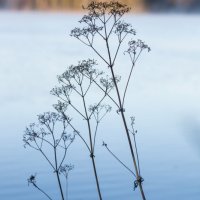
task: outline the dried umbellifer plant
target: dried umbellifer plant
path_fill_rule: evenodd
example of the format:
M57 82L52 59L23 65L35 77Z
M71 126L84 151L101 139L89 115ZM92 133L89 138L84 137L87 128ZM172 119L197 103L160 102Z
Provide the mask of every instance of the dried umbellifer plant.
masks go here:
M71 35L79 40L95 52L98 57L103 61L110 71L110 76L106 76L102 71L97 70L97 64L95 60L91 59L81 61L76 65L72 65L62 74L58 76L59 85L51 90L51 93L59 99L54 106L58 113L52 112L48 112L38 116L39 124L31 124L26 130L24 136L25 147L26 145L40 152L55 172L60 193L62 200L68 199L64 194L60 176L63 175L67 180L69 172L73 169L73 165L68 165L64 163L68 148L73 143L76 134L81 139L88 150L92 165L99 199L102 200L102 196L95 159L96 142L99 125L107 113L111 111L110 105L104 104L106 98L110 99L113 104L117 107L117 112L121 117L125 130L125 135L128 141L130 151L133 164L131 169L124 164L108 147L106 143L102 144L108 151L119 162L134 176L134 189L139 187L142 199L146 200L142 183L144 180L141 175L139 159L135 136L136 132L133 127L135 118L131 117L131 125L129 129L125 115L125 101L128 88L134 67L143 50L151 50L146 44L140 40L128 39L135 36L136 32L129 23L122 21L122 17L131 9L124 4L114 1L110 2L92 2L84 9L88 11L88 14L83 16L79 23L84 24L84 28L76 28L71 31ZM116 61L123 43L128 40L128 48L123 52L130 57L131 64L128 76L124 86L124 90L119 90L119 84L121 76L116 76L116 69L117 65ZM33 185L37 189L45 195L48 199L53 200L45 191L40 188L36 182L36 175L31 175L28 180L28 183ZM96 37L99 41L101 39L106 51L102 53L96 44ZM90 98L94 91L94 87L100 91L100 95L95 96L95 102L91 103ZM53 149L54 160L51 160L48 156L49 151L45 152L49 147ZM74 120L78 120L78 123L82 122L87 126L82 126L80 131L78 126L74 125ZM60 124L60 128L55 131L55 124ZM78 114L72 122L72 117L74 113ZM73 134L69 135L67 131L68 127ZM115 43L114 48L112 44L114 38ZM82 127L87 127L84 131Z
M136 36L136 31L132 28L131 24L124 22L122 19L126 13L130 12L130 8L126 5L116 1L104 2L97 2L93 1L87 5L89 6L83 8L88 12L82 18L79 22L84 26L75 28L71 31L71 35L77 39L92 50L104 63L109 69L113 82L113 86L115 90L117 98L114 98L110 95L108 96L117 107L117 111L121 116L125 131L125 135L128 141L130 151L133 163L133 167L134 173L136 179L134 182L134 187L139 187L142 199L145 200L145 195L142 184L143 180L139 168L139 163L137 150L136 143L131 138L131 134L128 127L127 122L125 115L125 104L126 96L133 70L137 61L141 54L145 50L150 51L150 48L141 40L135 40L131 38ZM129 69L129 74L127 78L126 82L124 86L124 90L119 90L119 84L116 78L116 66L117 68L116 58L117 58L123 43L127 42L128 46L124 53L130 57L131 65ZM103 44L106 50L106 54L101 51L102 47L103 46L99 47L97 43L97 38L99 43L101 39L101 45ZM99 88L99 84L94 81L94 82ZM114 40L115 46L112 45Z
M109 96L111 91L114 87L114 82L112 78L105 76L103 72L94 68L98 64L93 60L89 59L80 61L77 65L72 65L68 67L66 71L62 74L58 76L59 86L55 87L50 92L59 99L57 104L54 105L54 107L68 122L71 127L81 139L85 145L91 159L92 163L95 180L99 198L101 200L102 196L95 159L95 153L96 141L99 125L100 123L107 113L111 111L111 107L108 105L103 103L104 99ZM78 123L81 124L81 131L70 121L68 121L67 113L71 113L75 111L78 115L73 121L78 120ZM96 96L96 97L93 103L90 101L91 97L94 91L94 86L96 91L99 89L100 94ZM117 82L117 77L114 78Z
M107 113L111 111L111 107L108 105L103 103L105 98L110 95L110 93L114 87L114 79L104 75L102 71L97 70L94 66L98 64L93 60L89 59L80 61L77 65L70 65L65 72L58 76L59 85L53 88L50 93L58 98L58 103L53 105L57 112L47 112L41 115L38 115L39 124L32 124L28 127L26 129L23 139L25 146L28 146L40 152L52 168L56 175L60 193L62 200L67 199L67 190L64 196L63 188L60 176L63 174L67 182L68 174L74 167L71 165L63 164L69 147L72 143L76 134L82 140L85 145L91 159L98 193L99 199L102 199L101 191L95 159L95 153L96 141L99 125ZM48 198L52 200L50 196L36 184L36 175L31 175L28 180L28 183L31 184L41 192ZM81 131L73 124L71 116L69 118L69 113L75 114L71 111L74 111L79 115L75 117L74 121L83 122L82 124ZM90 98L94 91L95 86L95 90L99 90L100 94L95 99L92 105L88 99L88 95L90 100ZM50 154L49 147L53 149L54 159L52 162L48 156ZM59 155L63 152L60 162L58 158L58 151ZM66 135L69 130L73 132L73 135ZM119 82L119 77L115 77L115 81ZM59 129L55 128L57 124L61 125ZM86 130L83 128L86 123ZM56 136L60 136L57 139ZM88 133L86 136L85 132Z
M62 175L65 179L67 184L69 172L73 169L73 165L69 164L65 164L67 152L69 148L73 142L75 138L76 132L69 128L69 123L72 119L64 117L58 113L54 112L45 112L45 113L38 115L38 123L33 123L28 126L25 131L23 138L24 143L24 147L29 147L38 151L45 159L50 166L54 173L56 177L61 198L63 200L67 199L67 187L65 196L63 186L62 184L61 177ZM28 184L31 184L37 189L45 195L48 199L53 200L48 193L39 187L36 181L36 175L31 175L28 179Z

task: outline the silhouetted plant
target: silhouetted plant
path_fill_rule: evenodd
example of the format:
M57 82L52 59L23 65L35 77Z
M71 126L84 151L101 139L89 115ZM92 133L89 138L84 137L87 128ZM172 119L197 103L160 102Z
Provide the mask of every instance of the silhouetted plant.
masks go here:
M137 34L130 24L123 21L122 17L131 10L124 4L115 1L107 2L93 2L83 9L88 10L88 14L83 16L79 23L84 24L83 28L75 28L71 31L71 35L93 50L96 54L106 65L110 72L110 77L97 69L97 63L94 59L82 60L76 65L69 66L66 71L57 77L59 84L51 90L51 94L58 98L58 103L53 105L58 113L52 112L47 112L38 116L39 124L31 124L26 130L24 136L25 147L28 146L40 152L55 172L59 188L61 199L64 200L68 198L67 188L69 172L73 169L73 165L64 164L68 148L74 140L75 135L79 136L89 153L91 160L99 199L102 200L102 196L95 158L96 141L99 125L102 120L111 109L111 106L104 103L107 97L117 108L117 114L121 116L133 163L133 167L129 168L118 156L113 153L104 141L103 145L114 158L134 176L134 191L138 186L143 200L146 200L142 184L144 180L141 175L139 157L135 135L137 132L134 128L134 122L135 118L131 116L131 125L129 129L127 123L125 116L125 101L128 88L134 67L143 50L151 50L142 40L134 40L129 36L133 37ZM122 45L128 39L128 48L122 52L130 57L131 64L127 78L123 90L119 90L119 84L121 77L116 75L116 60ZM52 198L36 184L36 175L31 175L28 180L28 183L31 184L48 198L52 200ZM97 38L102 41L106 50L106 54L100 50L96 43ZM60 176L63 175L66 181L66 196L64 194ZM76 124L75 119L79 122L85 123L87 131L85 131L82 125L81 132ZM44 150L49 147L53 149L53 161L48 156L48 152ZM94 90L99 92L95 97L93 102L90 94L93 94ZM114 39L115 44L113 46L110 38ZM61 124L57 130L56 124ZM116 92L111 93L112 90ZM72 134L67 133L72 132Z
M32 175L27 179L28 183L28 186L31 184L42 193L49 199L52 200L52 198L42 189L36 184L36 175Z
M90 59L81 61L76 65L69 66L67 70L62 74L58 76L58 80L61 86L56 87L51 90L51 94L52 94L59 98L58 103L54 105L55 109L66 119L71 127L77 134L81 139L85 145L89 153L92 163L98 194L100 200L102 197L97 170L95 159L95 154L96 140L99 124L106 114L111 111L111 106L101 103L104 101L105 97L109 95L114 86L113 78L117 83L120 79L116 77L112 78L105 76L103 72L94 68L98 64L93 60ZM67 116L66 113L70 113L70 109L74 110L83 120L83 123L86 123L88 135L88 137L82 133L86 131L79 131L72 123ZM96 89L99 89L100 95L95 98L95 101L92 105L87 97L93 93L92 87L96 86ZM79 124L81 122L80 118L75 118L79 120ZM79 103L76 106L77 99Z
M73 130L67 130L71 119L69 118L67 119L61 115L57 113L53 112L46 112L43 114L38 115L38 123L29 124L31 125L25 129L25 133L23 137L24 145L26 147L30 147L36 150L41 153L41 154L45 159L51 167L56 176L59 188L61 199L64 200L65 196L63 190L63 188L60 175L64 175L67 181L69 171L73 170L73 166L64 164L68 149L73 142L75 138L76 132ZM43 190L37 185L36 180L36 175L31 175L28 180L28 183L31 184L41 192L48 198L52 200L52 198ZM67 187L66 189L66 195L67 193ZM53 158L51 157L53 153ZM52 154L51 151L49 151L52 150ZM66 198L67 200L67 195Z
M132 157L134 171L135 171L136 180L134 182L135 187L139 186L142 198L144 200L146 200L142 185L143 179L140 172L139 167L139 163L137 149L133 148L137 146L133 145L131 140L130 133L126 120L125 115L125 100L131 76L135 65L142 52L146 49L146 50L150 51L150 49L143 41L139 40L134 40L129 37L134 37L136 34L135 30L132 28L131 24L124 22L122 19L123 16L131 10L127 5L115 1L105 2L98 2L92 1L88 6L84 8L89 13L82 17L82 18L79 22L84 25L82 28L76 27L71 31L71 35L79 40L84 44L93 50L96 54L106 65L109 68L113 82L113 86L115 89L117 97L116 99L109 95L108 97L112 100L117 107L118 112L121 116L123 124L125 129L125 133L128 140L130 152ZM128 48L124 53L129 55L131 63L129 74L123 91L120 91L117 79L115 77L116 59L119 53L122 43L128 38ZM107 54L106 55L97 47L95 42L97 38L102 41L105 46ZM111 39L115 38L115 42L116 48L111 47ZM95 80L94 82L99 88L104 90ZM134 138L134 144L135 142L135 136Z

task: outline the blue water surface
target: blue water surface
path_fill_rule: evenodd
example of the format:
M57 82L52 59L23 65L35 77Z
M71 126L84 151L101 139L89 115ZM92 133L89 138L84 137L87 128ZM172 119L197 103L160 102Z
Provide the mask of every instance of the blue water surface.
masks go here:
M135 69L134 77L131 81L126 106L126 113L127 121L133 114L136 118L136 127L138 131L137 139L140 158L141 170L144 181L143 185L148 200L190 200L200 200L200 106L199 102L200 96L200 70L199 66L200 38L199 15L137 14L139 15L128 15L127 19L137 31L137 38L143 39L153 49L149 54L144 52ZM36 173L37 183L55 199L60 199L54 174L40 154L32 149L24 149L22 139L26 125L36 120L36 115L54 109L50 106L58 101L48 93L57 84L56 75L60 74L71 64L76 64L78 60L92 58L98 59L88 48L75 39L69 36L70 30L78 24L81 14L77 14L26 12L0 12L0 90L1 94L0 103L1 112L0 119L1 128L0 139L0 200L42 200L46 198L32 186L28 187L27 178L32 174ZM112 113L106 117L100 128L97 142L96 159L98 172L104 200L122 200L141 199L138 188L133 191L134 177L115 160L102 146L102 140L106 141L111 149L131 168L132 166L128 145L120 119L114 107ZM89 153L79 139L77 138L68 153L67 160L75 166L74 170L69 174L68 191L69 200L94 200L98 199ZM118 61L117 72L126 74L130 61L121 51ZM76 122L80 129L84 128L81 121ZM102 43L97 41L97 47L103 50Z

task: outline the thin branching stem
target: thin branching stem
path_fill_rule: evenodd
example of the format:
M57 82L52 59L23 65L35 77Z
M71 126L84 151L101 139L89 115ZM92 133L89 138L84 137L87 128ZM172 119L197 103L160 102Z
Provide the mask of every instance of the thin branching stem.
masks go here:
M121 44L120 40L119 43L114 57L112 64L113 67L115 62L115 61L117 57Z
M133 69L135 65L135 63L133 63L131 69L130 74L129 72L129 76L125 87L122 103L122 106L124 106L125 98L128 87L132 73Z
M36 188L48 198L49 200L53 200L46 192L36 185L36 183L32 183L35 188Z
M108 65L110 64L105 60L107 59L104 59L102 55L91 45L92 46L90 46L99 57Z
M69 105L78 113L85 119L86 119L86 115L85 117L84 114L82 114L70 101Z
M90 82L86 90L83 95L84 95L85 97L88 92L92 84L92 82L90 78Z
M59 190L61 197L62 200L65 200L64 194L63 192L60 174L60 172L64 171L64 167L61 165L63 164L66 157L66 154L69 147L73 141L75 137L71 137L71 134L67 134L67 132L66 128L68 127L68 122L66 125L66 120L64 117L57 113L53 112L46 112L43 114L38 115L38 122L40 122L36 124L34 123L30 124L30 126L26 128L25 133L23 137L23 141L25 142L25 146L27 145L39 151L52 168L54 173L55 173ZM31 175L29 179L28 178L28 183L31 183L35 187L47 197L50 199L52 198L44 191L36 185L36 180L34 175ZM49 156L50 152L45 150L46 147L52 147L53 157L51 160L51 156ZM57 129L57 125L55 128L56 122L57 123L61 126ZM61 140L62 140L64 145L60 145ZM57 134L57 133L59 129L60 134ZM31 143L35 144L33 145L29 144ZM70 171L73 168L69 168ZM70 141L68 145L68 143L69 139ZM43 145L45 142L45 146ZM62 171L60 171L61 169L62 167ZM58 151L61 150L63 151Z
M54 166L46 155L41 148L40 149L36 141L35 142L39 150L44 157L53 169L54 171L55 169L55 167Z
M105 99L106 95L105 94L97 104L96 107L97 107L101 104L104 99ZM93 110L89 116L89 120L90 119L94 112Z
M140 164L138 150L136 140L135 134L133 134L134 142L135 149L136 151L137 161L139 174L140 176Z
M86 146L89 152L91 152L91 150L86 141L82 136L80 133L72 124L68 119L65 113L63 111L62 114L68 122L68 123L70 126L78 136L79 136Z
M110 99L119 109L119 105L117 103L114 99L115 98L112 98L106 90L104 90L96 80L92 79L92 80L96 85L97 86L104 92L106 96L110 98ZM84 76L88 78L89 80L90 78L88 76L84 74Z
M85 119L87 118L73 105L69 99L66 100L60 96L58 96L60 99L68 104L78 113ZM80 94L80 96L81 96L81 95Z
M82 95L82 99L85 112L86 118L88 129L89 136L90 146L91 151L90 156L92 161L94 173L95 175L95 179L98 193L99 197L100 200L102 200L102 197L100 188L99 181L97 173L96 166L94 158L93 145L92 138L92 134L90 122L90 119L88 115L86 103L85 98L83 94L84 94L83 89L81 84L80 87Z
M36 137L42 141L43 142L45 142L48 143L52 148L53 146L54 145L43 137L38 136ZM41 146L42 148L42 145Z
M53 140L54 144L54 146L53 150L54 154L55 170L55 171L58 183L60 193L62 200L64 200L64 196L61 182L59 174L58 162L57 153L56 144L56 140L54 135L51 129L50 130Z
M64 154L62 159L59 165L58 166L58 170L59 170L63 163L66 157L67 149L66 144L64 142L65 147L64 150ZM70 144L71 144L71 143L70 142Z
M125 98L128 87L130 80L130 79L132 75L133 69L136 63L136 62L138 59L142 51L143 50L141 50L136 58L135 59L135 55L134 53L134 57L132 61L132 64L128 79L126 85L124 92L122 103L122 106L124 106Z
M88 44L81 39L77 37L78 40L84 44L88 46L90 46L90 44Z
M137 162L135 157L131 140L129 133L128 128L125 117L123 110L122 103L118 87L117 83L115 79L115 76L112 64L111 55L108 41L106 29L106 25L105 28L106 45L107 49L109 58L109 63L111 72L115 87L121 111L121 115L125 130L128 141L131 154L133 162L133 165L135 169L137 181L138 180L140 179L140 177L138 169ZM139 182L139 186L141 194L143 200L146 200L145 194L144 194L141 182Z
M98 130L99 122L97 119L96 124L95 131L93 141L93 150L92 150L94 154L95 149L96 139L96 138Z
M135 177L136 177L135 173L128 167L124 164L125 163L121 161L108 147L107 144L104 144L105 147L112 156L123 166Z

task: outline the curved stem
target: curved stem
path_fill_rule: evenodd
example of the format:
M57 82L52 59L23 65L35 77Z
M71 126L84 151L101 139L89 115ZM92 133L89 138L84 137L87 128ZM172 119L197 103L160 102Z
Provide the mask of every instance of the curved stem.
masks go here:
M40 188L34 183L32 183L35 188L36 188L42 193L50 200L54 200L45 192L43 192L45 191Z
M135 66L133 62L131 69L128 79L126 85L124 92L122 103L122 107L124 104L125 98L128 87L132 73L134 66Z
M130 71L128 79L126 85L124 93L122 103L122 107L124 104L125 98L128 87L130 80L133 70L134 67L136 62L138 59L142 51L143 50L141 50L136 58L135 57L135 53L133 59L130 60L132 60L132 64L131 71Z

